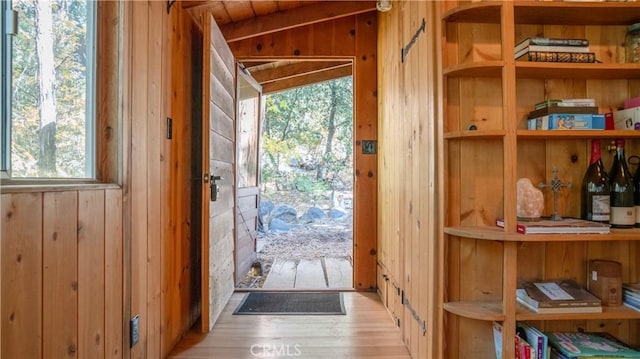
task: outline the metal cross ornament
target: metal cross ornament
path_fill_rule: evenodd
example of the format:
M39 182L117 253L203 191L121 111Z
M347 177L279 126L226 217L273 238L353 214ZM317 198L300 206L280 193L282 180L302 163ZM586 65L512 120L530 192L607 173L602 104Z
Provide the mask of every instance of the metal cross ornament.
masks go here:
M563 183L559 180L558 175L558 170L555 165L552 170L553 176L549 184L540 183L538 186L540 189L547 188L551 188L553 195L553 212L551 220L558 221L562 220L562 217L558 213L558 193L562 187L571 188L573 183Z

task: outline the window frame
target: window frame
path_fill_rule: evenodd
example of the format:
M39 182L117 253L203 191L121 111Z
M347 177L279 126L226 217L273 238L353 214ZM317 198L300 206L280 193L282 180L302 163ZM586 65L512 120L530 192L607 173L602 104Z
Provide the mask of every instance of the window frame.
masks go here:
M98 33L101 20L98 13L98 1L87 0L87 15L86 44L87 54L85 122L85 175L81 177L11 177L11 161L12 85L12 54L13 44L12 35L7 31L9 15L14 17L14 32L18 31L17 14L13 9L13 0L2 0L0 22L2 37L1 41L2 71L1 85L4 95L0 96L2 104L2 114L0 118L0 129L2 140L0 144L0 177L4 185L37 185L80 184L95 183L99 181L98 164L98 145L97 130L100 120L97 112L98 104L98 60L99 54Z
M0 1L0 26L2 37L0 40L0 55L2 59L2 68L0 69L1 75L0 80L3 94L0 99L1 104L0 114L0 132L1 136L0 143L0 178L4 179L9 177L8 174L10 162L10 150L9 152L11 138L10 131L10 106L12 97L11 84L9 78L12 71L11 53L12 43L12 35L8 31L9 26L8 21L10 14L13 16L11 8L11 0L6 1Z

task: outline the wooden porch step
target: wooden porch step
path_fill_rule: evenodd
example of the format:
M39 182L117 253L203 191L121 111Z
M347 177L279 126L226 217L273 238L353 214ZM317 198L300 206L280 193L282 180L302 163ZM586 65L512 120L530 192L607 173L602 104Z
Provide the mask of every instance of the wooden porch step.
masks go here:
M353 268L351 262L348 258L325 258L303 259L299 260L293 259L277 258L274 262L262 288L267 289L344 289L353 288Z

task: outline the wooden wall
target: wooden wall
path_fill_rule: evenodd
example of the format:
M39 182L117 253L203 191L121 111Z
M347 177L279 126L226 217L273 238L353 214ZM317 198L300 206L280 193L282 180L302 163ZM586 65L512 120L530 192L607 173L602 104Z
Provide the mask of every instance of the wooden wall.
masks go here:
M379 201L378 208L378 276L379 293L403 332L403 338L413 358L439 357L441 337L437 326L441 316L436 294L438 267L437 224L438 226L436 179L436 109L434 104L436 93L434 31L436 22L434 2L395 1L390 12L379 14L379 31L378 54L380 59L378 67L379 79L378 87L379 99L379 164L380 176L378 188ZM417 32L417 38L402 63L401 49L409 44ZM424 18L426 26L425 32L418 32Z
M199 63L191 58L202 40L202 34L179 4L173 6L168 15L166 2L150 1L122 2L124 29L124 77L129 80L124 86L125 117L123 134L124 144L125 231L130 247L130 304L129 317L140 315L140 342L131 349L131 358L164 358L200 316L199 267L198 263L200 239L191 227L193 220L191 201L194 184L200 187L199 181L193 181L192 168L194 162L192 149L193 137L192 129L194 121L200 121ZM167 117L172 119L172 137L167 139Z
M354 167L355 178L354 191L354 288L361 290L376 289L377 214L378 155L362 155L361 140L374 140L378 139L377 106L377 83L376 68L378 59L377 48L377 12L371 12L283 31L231 43L231 50L238 60L265 58L269 59L290 58L317 58L354 59L354 127Z
M1 324L0 358L35 358L74 357L89 358L122 357L124 348L123 335L123 271L122 192L116 185L98 189L34 190L3 191L0 199L2 208L1 245Z

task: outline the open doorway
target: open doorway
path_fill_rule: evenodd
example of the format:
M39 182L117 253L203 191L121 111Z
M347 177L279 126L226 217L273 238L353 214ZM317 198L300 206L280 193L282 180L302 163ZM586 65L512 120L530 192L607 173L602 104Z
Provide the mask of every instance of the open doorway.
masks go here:
M260 288L274 290L303 289L340 289L353 288L353 117L353 81L351 76L344 76L339 78L268 94L263 97L264 113L260 146L260 199L258 232L256 244L256 264L246 277L237 284L241 288Z

